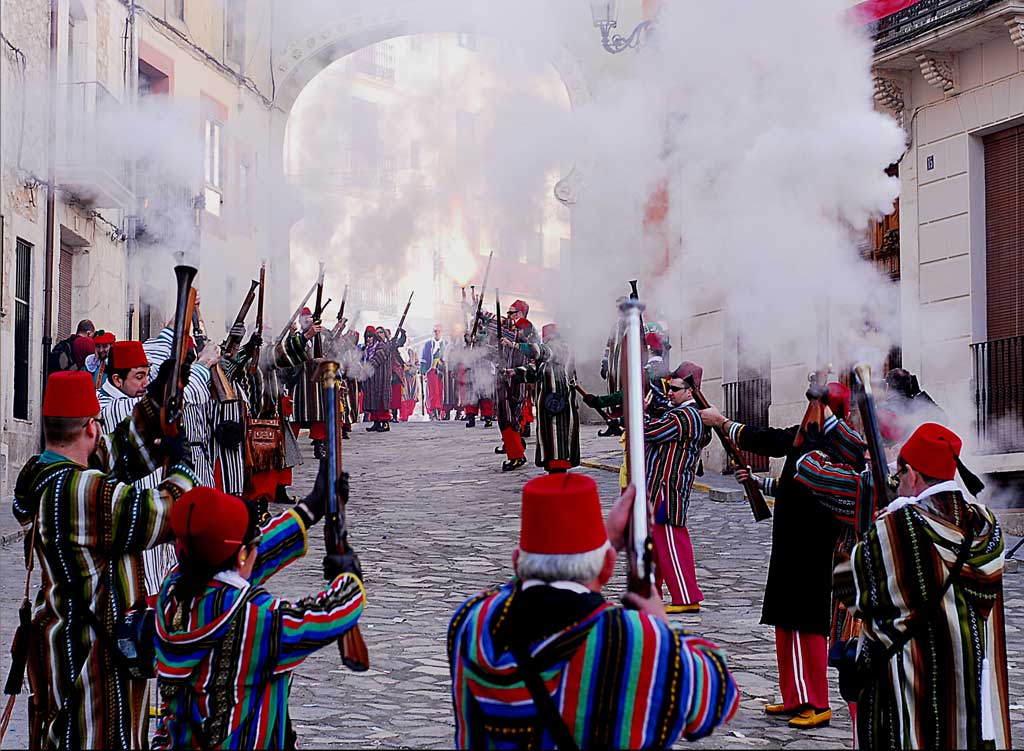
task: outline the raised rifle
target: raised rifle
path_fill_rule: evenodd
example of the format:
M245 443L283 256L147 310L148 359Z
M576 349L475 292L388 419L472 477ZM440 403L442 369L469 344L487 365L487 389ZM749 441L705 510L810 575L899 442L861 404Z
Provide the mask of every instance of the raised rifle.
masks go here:
M399 337L400 332L404 331L404 325L410 308L414 293L414 291L409 293L410 294L405 307L394 334L390 341L391 347L397 349L398 345Z
M243 325L251 307L255 299L257 288L260 288L262 296L262 283L261 281L251 280L251 287L244 299L240 308L234 320L232 330L236 329L238 326ZM223 356L227 358L233 358L236 354L242 342L242 336L234 334L229 331L227 338L221 345ZM261 266L261 280L262 280L265 266Z
M233 385L223 370L219 362L210 367L210 390L214 398L220 403L237 400L237 396ZM205 335L206 329L199 306L193 299L193 310L192 314L193 326L193 338L196 342L197 354L202 351L199 345L201 339L205 344L210 340Z
M186 363L188 351L188 336L187 327L192 318L195 296L192 283L197 273L196 268L182 264L175 267L176 283L176 305L173 323L172 343L170 356L174 361L165 389L160 416L162 430L165 436L176 437L182 433L181 420L188 369Z
M209 340L204 322L200 313L198 303L193 301L192 309L191 328L191 333L196 349L197 354L202 351Z
M873 485L871 504L859 504L857 511L856 528L858 537L862 536L871 525L875 509L882 508L889 503L890 478L883 448L881 434L873 397L870 366L866 363L860 362L855 365L852 370L858 406L862 420L865 438L867 442Z
M627 476L636 493L626 534L627 590L645 598L650 597L654 582L653 544L651 534L650 511L647 500L644 447L644 393L646 380L642 358L642 333L641 316L644 306L639 300L631 298L621 304L619 310L625 325L623 348L623 403L626 434L626 462Z
M265 281L266 265L265 262L261 264L257 305L257 310L254 331L262 340L264 326L263 322L265 293ZM248 365L248 369L249 373L254 373L259 366L262 345L252 353Z
M318 276L316 280L302 299L288 321L283 328L275 342L275 345L280 343L287 337L292 325L298 318L309 299L317 289L318 286L322 287L324 275L324 267L321 263Z
M323 274L321 265L321 272L316 287L316 295L314 308L312 312L312 322L314 326L320 326L322 322L322 318L325 305L322 300L323 292ZM323 357L323 348L322 337L320 333L316 333L313 339L313 359L319 359Z
M761 492L757 478L750 476L743 484L745 494L756 522L771 518L771 512ZM725 431L720 427L715 427L714 431L718 437L729 458L739 467L744 467L745 463L738 448ZM695 382L692 375L688 375L683 380L692 391L693 397L699 409L707 409L710 404Z
M342 473L342 454L340 438L339 413L340 365L333 361L324 361L321 366L320 375L324 406L326 413L328 481L328 492L324 525L326 551L328 555L343 555L351 551L347 538L345 505L337 495L337 483ZM342 636L338 642L343 665L356 672L365 672L370 666L367 647L357 624Z
M475 346L479 326L487 283L491 266L491 262L493 258L493 250L489 255L488 262L486 267L480 294L477 303L476 312L471 333L468 342L470 347Z
M331 333L331 337L332 341L342 333L342 329L344 322L344 316L349 290L349 285L346 284L344 288L343 295L337 315L336 323Z

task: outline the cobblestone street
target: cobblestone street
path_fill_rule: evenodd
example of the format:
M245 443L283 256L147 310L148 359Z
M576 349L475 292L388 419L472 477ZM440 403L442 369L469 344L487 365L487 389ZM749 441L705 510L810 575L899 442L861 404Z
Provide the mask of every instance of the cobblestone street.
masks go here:
M306 661L295 674L291 700L292 716L302 746L308 748L451 747L453 728L444 634L453 609L468 595L510 576L510 555L517 539L519 494L523 482L540 471L535 468L504 475L494 451L498 430L466 430L461 423L412 423L393 426L390 435L367 434L358 425L352 440L344 443L346 469L351 473L350 537L363 562L369 601L362 623L373 666L369 672L357 675L342 668L336 649L325 649ZM711 748L850 748L852 733L847 710L833 687L831 727L801 733L763 715L763 703L775 699L774 635L770 628L759 625L761 594L770 548L770 523L754 524L745 502L715 503L704 491L694 496L691 524L700 582L707 598L702 613L683 617L683 626L708 636L728 651L730 666L742 692L741 708L732 723L696 745ZM1024 576L1008 572L1005 578L1013 731L1017 743L1024 741L1024 653L1021 618L1024 609ZM3 572L0 585L4 674L23 581L19 544L11 541L0 550ZM324 534L319 526L312 531L310 555L270 582L271 592L295 598L319 588ZM618 448L613 439L594 437L596 426L584 426L584 454L612 464ZM598 481L606 506L617 496L617 475L598 468L583 469ZM6 747L24 746L25 713L23 700L16 710ZM312 484L315 465L307 452L306 464L296 473L295 492L304 493ZM625 580L620 570L607 594L617 599Z

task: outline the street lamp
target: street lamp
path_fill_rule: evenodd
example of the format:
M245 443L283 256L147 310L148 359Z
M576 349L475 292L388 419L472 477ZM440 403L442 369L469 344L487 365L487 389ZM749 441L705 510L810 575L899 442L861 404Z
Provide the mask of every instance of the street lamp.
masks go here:
M651 31L652 24L651 20L646 20L637 25L627 38L619 34L611 34L612 29L617 28L617 0L591 0L590 4L594 26L601 30L602 45L608 53L616 54L630 48L639 49L642 43L642 37Z

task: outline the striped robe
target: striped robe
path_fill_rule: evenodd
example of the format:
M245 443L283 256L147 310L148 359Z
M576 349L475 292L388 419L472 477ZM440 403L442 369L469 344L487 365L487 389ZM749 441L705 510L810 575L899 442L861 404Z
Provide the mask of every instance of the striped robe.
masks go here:
M739 693L718 647L699 637L681 633L652 616L610 605L597 593L580 594L546 586L522 590L513 582L469 598L456 612L448 629L448 650L455 718L455 748L554 748L554 743L518 672L517 661L508 647L515 642L527 647L541 678L580 748L661 748L671 746L682 736L692 740L710 734L715 727L730 720L738 705Z
M659 417L645 416L645 472L649 499L654 511L655 523L685 527L690 495L702 449L710 443L711 431L703 423L695 403L691 401L682 405L672 407Z
M15 489L14 514L27 533L37 512L40 523L36 540L42 583L34 601L32 659L40 661L41 672L30 670L30 675L47 675L47 686L32 685L31 690L42 701L43 744L48 748L141 748L146 739L146 681L130 679L117 665L78 611L79 603L88 605L109 631L124 612L146 594L141 552L171 538L170 511L175 499L198 483L186 461L172 466L158 489L138 490L131 483L157 469L163 459L152 450L153 442L161 433L158 410L149 398L143 398L132 415L99 442L93 468L88 469L49 451L29 462L22 470ZM66 588L73 585L78 600L70 600Z
M535 329L531 326L527 328L510 328L506 326L503 330L503 338L517 343L517 346L500 348L498 355L499 370L496 377L496 405L499 428L503 430L510 428L517 432L521 430L527 392L526 381L521 379L510 379L502 374L501 369L519 369L530 365L539 353L539 341ZM496 324L489 324L487 329L497 332Z
M293 509L274 518L263 530L258 556L247 586L241 587L221 579L211 581L204 594L189 603L179 603L172 594L179 571L172 571L161 590L157 607L157 644L158 680L165 711L153 743L154 748L284 748L291 672L311 653L332 643L357 624L365 602L365 592L359 579L350 573L339 576L316 595L292 602L273 597L261 587L271 576L306 554L307 542L305 523Z
M860 695L857 713L857 734L861 748L897 749L902 748L1011 748L1002 583L1005 544L996 518L984 505L968 503L960 492L946 490L892 512L882 513L847 560L835 567L835 589L854 615L864 620L858 659L870 677ZM956 560L968 523L974 524L974 540L965 565L938 605L934 604ZM882 663L883 651L911 625L923 619L927 625L918 627L913 638L886 663Z
M369 413L390 411L391 389L391 361L392 349L388 342L374 341L363 353L363 364L373 369L360 383L363 394L362 411Z
M536 402L538 421L535 465L551 470L553 461L558 463L561 470L580 465L579 416L575 390L571 386L576 376L574 359L564 344L539 344L539 354L536 363L518 369L520 378L537 386Z

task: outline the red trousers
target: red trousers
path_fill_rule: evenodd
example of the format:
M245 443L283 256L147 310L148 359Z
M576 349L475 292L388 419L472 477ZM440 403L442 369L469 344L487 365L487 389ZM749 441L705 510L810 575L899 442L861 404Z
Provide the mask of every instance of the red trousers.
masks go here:
M426 375L427 387L427 393L426 397L428 410L442 410L444 407L443 401L444 395L444 389L442 380L439 375L437 370L428 370Z
M795 709L809 704L816 709L825 709L829 707L827 672L827 640L825 636L775 627L777 660L782 701L786 709Z
M486 419L493 419L494 415L494 409L493 400L489 399L481 399L479 402L479 409L477 403L473 403L465 405L464 410L467 415L475 415L480 414L480 416Z
M520 433L512 428L504 428L501 432L503 443L507 458L510 460L525 458L525 452L522 439Z
M290 486L292 482L292 468L254 472L251 478L253 490L244 497L248 500L254 501L262 497L274 499L278 485Z
M400 413L399 417L400 421L404 422L408 421L409 417L414 413L418 400L412 399L406 399L401 402Z
M525 425L534 422L534 416L533 403L531 398L528 395L524 403L523 412L523 425Z
M371 420L376 421L387 422L391 420L392 416L390 410L382 410L380 411L374 411L369 413Z
M704 598L696 579L694 555L690 538L687 528L663 524L653 524L652 529L656 567L656 584L660 592L662 581L668 585L672 605L700 603Z
M391 397L390 406L392 410L398 410L401 408L402 400L402 385L399 383L393 383L391 387Z

